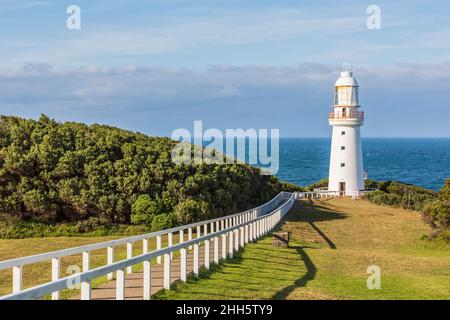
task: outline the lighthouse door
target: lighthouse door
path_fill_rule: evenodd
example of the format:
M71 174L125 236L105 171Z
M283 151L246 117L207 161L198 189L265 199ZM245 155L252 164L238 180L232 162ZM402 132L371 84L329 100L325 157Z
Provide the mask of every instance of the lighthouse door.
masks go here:
M339 184L339 188L340 196L344 196L345 195L346 187L346 183L344 182L340 182Z

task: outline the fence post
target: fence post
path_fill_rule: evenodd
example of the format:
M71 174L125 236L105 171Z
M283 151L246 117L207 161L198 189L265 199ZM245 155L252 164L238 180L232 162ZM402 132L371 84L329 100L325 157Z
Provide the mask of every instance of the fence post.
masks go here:
M164 289L169 290L170 290L171 269L171 255L169 254L164 254Z
M143 264L143 299L146 300L150 300L151 298L151 262L149 261L144 261Z
M91 300L91 281L89 280L81 283L81 300ZM82 253L82 268L83 272L87 272L89 270L90 266L90 252L86 251Z
M158 250L162 248L162 239L161 235L157 235L156 238L156 249ZM161 256L157 256L157 263L160 264L161 264L161 260L162 260Z
M192 227L189 227L188 230L188 239L189 241L192 240ZM192 245L190 245L188 249L190 250L192 249Z
M114 261L114 248L113 246L109 246L107 249L107 265L111 265ZM107 280L112 280L114 276L114 274L112 272L107 274Z
M58 257L56 258L52 258L52 281L55 281L59 279L60 273L60 258ZM59 300L60 298L60 291L54 291L56 292L52 292L52 300Z
M214 237L214 262L215 264L219 264L219 239L218 237Z
M239 251L239 229L237 229L233 232L235 232L235 240L234 249L235 251Z
M197 243L192 247L194 247L193 258L193 274L196 276L198 276L199 272L199 244Z
M244 226L244 241L246 245L249 241L249 236L248 229L249 231L249 226L248 224Z
M133 252L133 243L131 242L127 242L126 246L127 252L127 259L128 259L132 258ZM126 268L127 274L131 274L132 272L132 266L129 266Z
M187 252L185 248L181 248L183 249L180 249L180 257L181 261L180 266L180 277L181 281L186 282L187 280Z
M169 233L168 234L168 247L172 247L173 243L173 233L171 232ZM173 254L171 251L170 253L170 257L172 260L173 256Z
M226 234L222 234L222 259L226 260Z
M150 300L151 298L151 261L144 261L143 264L143 300ZM149 240L147 239L143 239L143 252L144 254L148 252L148 244Z
M259 234L258 238L261 238L263 235L264 230L263 225L263 219L261 219L257 222L259 222Z
M183 243L184 241L184 230L180 230L179 233L179 243Z
M123 270L117 270L116 275L116 300L124 300L125 298L125 271Z
M13 293L17 293L21 291L22 289L22 275L23 271L22 266L14 266L13 269L13 287L12 291Z
M246 228L242 227L240 229L239 227L240 239L240 247L244 247L244 240L245 242L244 235L244 229Z
M205 240L204 242L205 248L205 259L204 264L205 262L205 267L208 271L210 268L210 242L209 240Z
M231 231L229 233L229 247L228 245L229 253L229 258L233 258L233 254L234 252L233 247L234 249L233 238L233 233L235 232Z

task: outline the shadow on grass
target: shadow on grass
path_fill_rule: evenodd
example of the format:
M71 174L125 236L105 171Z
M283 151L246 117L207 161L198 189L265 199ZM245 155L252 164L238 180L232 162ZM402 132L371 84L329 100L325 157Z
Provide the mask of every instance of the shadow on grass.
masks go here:
M290 286L284 288L273 295L271 299L282 300L286 299L291 292L297 288L306 286L307 282L315 278L316 273L317 269L313 262L308 255L304 250L303 247L297 246L299 247L294 247L299 255L301 260L304 262L307 271L302 277L297 280Z
M170 295L173 293L181 293L186 288L194 284L210 279L212 274L218 272L225 274L227 273L223 271L224 266L222 261L220 264L211 264L209 270L202 266L199 269L199 273L197 277L192 273L188 273L186 284L180 280L173 282L170 290L165 290L163 289L152 295L152 299L159 300L170 300L174 298ZM241 249L233 254L233 258L227 258L226 263L227 267L239 267L242 263L243 259L242 255L245 249ZM241 297L233 295L230 289L230 294L226 295L215 293L210 293L210 298L231 300L236 299L241 299ZM193 286L189 291L190 298L187 299L192 300L196 300L197 295L201 297L205 296L203 291L196 292L195 290ZM240 281L241 286L247 283Z
M318 222L346 219L346 215L342 212L331 210L309 199L307 200L297 201L292 209L282 222L281 229L287 222L300 222L307 223L317 234L321 236L323 240L327 243L330 248L336 249L336 244L315 224Z
M341 212L330 210L330 209L310 200L303 200L296 202L293 208L283 220L282 223L278 229L283 229L286 223L291 222L301 222L308 223L312 228L316 232L321 236L331 249L336 249L335 243L321 230L317 227L316 222L345 219L345 214ZM303 275L291 285L284 288L273 295L272 298L277 300L286 299L292 291L298 288L307 286L308 281L315 279L317 271L317 267L305 250L308 246L296 246L292 247L295 249L299 257L303 262L306 268L306 273Z
M316 276L317 268L305 250L318 248L307 244L299 246L291 246L295 251L286 252L283 258L274 254L274 250L283 250L273 248L270 242L265 243L258 241L257 250L253 250L250 257L243 258L244 248L234 253L233 259L228 259L225 264L212 264L209 271L202 266L198 277L188 276L187 283L177 281L172 284L171 291L162 290L153 295L153 299L177 299L177 293L189 293L188 299L205 298L205 288L212 290L208 294L208 299L239 299L243 298L236 289L240 288L257 293L258 289L254 287L259 281L257 275L261 274L261 269L256 265L264 265L265 279L269 278L276 282L284 280L286 284L293 283L283 288L279 287L273 290L272 299L286 299L292 291L299 287L303 287ZM277 230L283 229L288 222L303 222L309 224L324 240L331 249L337 247L329 237L317 227L316 222L344 219L345 215L322 206L316 202L309 201L297 201L291 211L284 219ZM302 261L306 268L296 281L294 272L294 278L283 277L279 270L288 270L292 266L293 260ZM227 289L219 292L213 286L209 287L204 281L210 279L213 273L220 273L222 279L227 279L219 285ZM257 261L253 266L243 265L244 259ZM276 262L276 266L271 267L264 264L268 261ZM191 286L203 281L203 287ZM302 234L297 235L301 240Z

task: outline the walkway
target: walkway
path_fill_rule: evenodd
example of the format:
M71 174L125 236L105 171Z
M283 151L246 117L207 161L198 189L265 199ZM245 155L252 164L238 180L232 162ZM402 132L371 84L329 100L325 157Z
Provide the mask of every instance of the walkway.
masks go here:
M139 300L143 299L143 271L138 271L126 275L125 288L125 299L132 300ZM116 280L111 280L91 290L91 300L116 300ZM152 295L163 289L164 262L157 264L152 264L151 269L151 293ZM171 263L171 283L180 280L181 269L180 265L181 261L180 257L174 257ZM194 259L193 250L188 250L187 259L187 270L188 276L193 274L193 263ZM199 247L199 266L205 266L205 253L204 246ZM213 241L210 241L210 264L213 264L214 250ZM73 300L80 300L80 293L70 298ZM219 241L219 256L221 256L222 248L221 241Z

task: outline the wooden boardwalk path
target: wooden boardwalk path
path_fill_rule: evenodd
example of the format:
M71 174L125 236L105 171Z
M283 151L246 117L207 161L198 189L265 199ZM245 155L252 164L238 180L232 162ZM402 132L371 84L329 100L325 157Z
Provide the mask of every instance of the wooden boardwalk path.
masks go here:
M130 300L139 300L143 299L143 271L134 271L130 274L126 274L125 287L125 299ZM91 290L91 300L116 300L116 280L111 280ZM152 295L163 289L164 261L159 264L151 264L151 293ZM180 279L181 269L181 260L179 256L172 259L171 266L170 279L172 283ZM187 250L187 263L186 267L188 276L193 274L194 258L193 250ZM199 249L199 267L204 266L205 264L205 247L201 246ZM213 241L210 241L210 264L213 264L214 250ZM70 300L80 300L80 293L70 298ZM221 257L222 247L221 241L219 241L219 258Z

